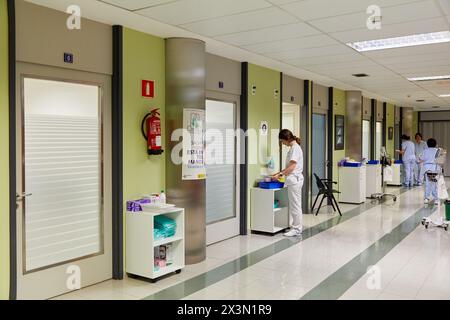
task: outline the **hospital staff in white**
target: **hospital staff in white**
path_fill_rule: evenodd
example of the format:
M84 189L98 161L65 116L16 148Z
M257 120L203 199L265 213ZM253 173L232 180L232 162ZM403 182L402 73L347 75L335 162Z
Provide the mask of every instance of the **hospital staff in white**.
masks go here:
M402 155L402 157L405 175L404 180L404 187L414 187L414 168L416 164L415 146L413 142L410 141L410 137L406 135L402 135L402 150L398 150L396 151Z
M303 172L303 152L300 146L301 140L290 131L285 129L280 132L279 137L281 143L289 147L290 147L286 160L286 168L272 177L275 181L284 176L286 177L285 185L287 186L289 199L289 209L291 220L291 230L283 235L287 237L296 237L301 235L303 231L302 191L304 181Z
M414 181L417 186L421 186L424 180L424 175L422 175L422 164L419 160L422 156L424 152L428 147L426 142L424 140L423 142L423 137L421 133L417 133L415 136L415 149L416 161L417 159L416 165L414 169Z

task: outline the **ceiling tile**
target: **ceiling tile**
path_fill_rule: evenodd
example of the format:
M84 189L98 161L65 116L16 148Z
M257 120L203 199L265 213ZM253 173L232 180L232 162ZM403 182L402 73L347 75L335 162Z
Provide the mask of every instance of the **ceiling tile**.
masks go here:
M366 28L333 33L330 34L335 38L346 43L351 42L397 37L423 33L435 32L448 30L448 25L446 20L441 17L436 18L396 24L384 25L382 29L378 30L369 30Z
M297 58L315 57L328 56L328 60L329 59L336 55L343 54L347 53L348 54L354 53L354 50L344 45L335 45L331 46L312 48L307 48L299 50L279 51L281 52L266 53L265 56L279 60L289 60Z
M184 0L182 1L178 1L159 6L137 11L140 14L171 25L179 25L189 23L196 21L205 20L255 10L266 8L271 6L271 4L263 0L229 0L225 1L221 0Z
M111 4L131 11L150 7L171 2L173 2L173 0L132 0L134 1L126 0L103 0L103 2Z
M439 3L441 7L446 15L450 15L450 1L446 0L438 0Z
M201 35L208 36L216 36L254 30L287 24L291 24L299 21L291 15L277 8L273 7L271 8L245 13L224 17L181 25L181 27Z
M363 13L365 16L364 23L369 15L366 13L368 6L375 4L381 7L390 6L414 2L414 0L379 0L375 1L371 0L339 0L338 5L335 0L306 0L285 5L281 7L297 16L304 21L308 21L322 18L331 17L353 13Z
M285 51L294 50L299 50L308 48L321 47L338 44L338 42L330 37L322 34L321 35L284 40L246 46L242 47L250 51L263 54L266 53L278 52L281 50Z
M266 42L275 41L299 37L304 37L321 33L315 29L304 23L296 23L292 24L278 26L245 32L238 33L215 37L219 40L230 44L239 46L255 44Z
M344 62L347 63L355 63L359 61L364 61L365 63L367 59L360 55L356 53L350 53L352 54L335 55L331 57L329 56L316 56L303 58L299 58L290 60L286 60L286 62L297 65L311 66L312 65L321 64L319 65L328 64L332 59L333 63L333 66L338 67L339 64Z
M443 16L433 0L429 0L425 1L391 7L387 7L382 10L382 26L404 22L408 22L431 18L441 17ZM342 31L366 28L366 23L368 16L365 11L362 11L357 13L316 20L310 22L311 24L324 32L332 33Z

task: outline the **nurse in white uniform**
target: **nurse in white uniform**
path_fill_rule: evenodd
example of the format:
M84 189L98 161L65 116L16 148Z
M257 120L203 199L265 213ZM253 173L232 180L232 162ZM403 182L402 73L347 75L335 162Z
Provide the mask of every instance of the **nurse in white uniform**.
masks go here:
M289 208L291 219L291 230L284 235L287 237L296 237L301 235L303 230L302 222L303 218L302 205L302 189L304 181L303 172L303 152L300 146L301 140L294 136L292 132L288 130L282 130L279 135L279 138L282 144L290 147L286 161L286 168L279 173L273 176L273 180L277 180L283 176L285 176L286 180L285 185L287 186L289 199Z
M414 168L416 164L415 146L413 142L411 141L409 136L403 134L402 138L403 142L402 143L402 150L397 150L397 152L401 154L403 162L405 174L404 183L404 187L414 187Z

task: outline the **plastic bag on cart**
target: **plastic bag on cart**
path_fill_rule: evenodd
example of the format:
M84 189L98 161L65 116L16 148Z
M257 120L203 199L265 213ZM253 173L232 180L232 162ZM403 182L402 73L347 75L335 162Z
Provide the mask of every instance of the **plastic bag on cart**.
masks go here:
M438 195L439 199L443 200L447 200L449 196L448 194L446 185L444 176L442 175L440 175L440 176L437 183L438 191Z
M393 168L389 166L384 168L384 182L392 182L393 180Z

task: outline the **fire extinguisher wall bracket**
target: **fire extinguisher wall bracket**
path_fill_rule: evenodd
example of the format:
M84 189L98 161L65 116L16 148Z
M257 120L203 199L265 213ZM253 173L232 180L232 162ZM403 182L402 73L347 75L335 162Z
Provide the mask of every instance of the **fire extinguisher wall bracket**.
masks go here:
M157 155L162 155L164 152L164 150L148 150L148 155L154 156Z

